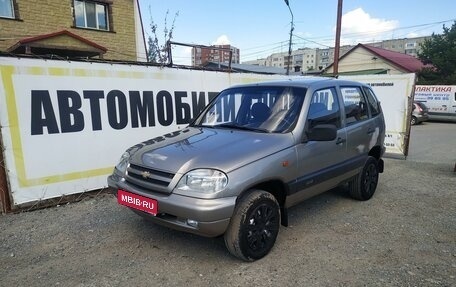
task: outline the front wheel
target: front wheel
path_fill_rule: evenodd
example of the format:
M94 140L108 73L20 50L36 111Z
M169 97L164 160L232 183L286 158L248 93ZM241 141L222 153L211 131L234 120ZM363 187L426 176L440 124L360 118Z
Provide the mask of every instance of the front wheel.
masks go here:
M361 172L352 179L349 183L349 191L351 196L356 199L364 201L368 200L372 197L375 192L377 186L379 174L378 162L376 158L369 156Z
M278 234L280 223L280 210L278 202L272 194L261 190L254 190L241 198L236 208L233 216L231 219L230 224L224 236L226 246L231 254L245 261L253 261L261 258L268 254L275 242Z

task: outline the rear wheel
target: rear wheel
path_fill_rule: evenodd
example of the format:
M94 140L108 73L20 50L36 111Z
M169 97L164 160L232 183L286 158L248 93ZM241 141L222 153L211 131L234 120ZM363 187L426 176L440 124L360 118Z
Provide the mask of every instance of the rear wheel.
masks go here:
M369 156L361 172L352 179L349 183L349 191L351 196L356 199L365 201L371 198L375 192L377 186L379 173L378 162L374 157Z
M253 190L241 199L236 208L227 230L224 236L226 246L231 254L245 261L253 261L261 258L268 254L275 242L278 234L280 223L280 210L278 202L272 194L261 190Z
M417 118L414 116L412 116L411 121L411 125L416 125L417 123Z

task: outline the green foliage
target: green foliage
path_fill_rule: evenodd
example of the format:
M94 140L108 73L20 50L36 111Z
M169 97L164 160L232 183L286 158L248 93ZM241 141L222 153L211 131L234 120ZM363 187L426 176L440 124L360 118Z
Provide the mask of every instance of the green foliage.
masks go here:
M456 85L456 20L450 28L443 26L443 34L436 35L432 34L431 38L424 42L421 47L421 51L418 55L419 58L423 63L432 65L432 67L425 68L418 73L418 84L427 84Z
M173 32L175 27L175 21L180 12L176 12L170 28L168 28L167 20L169 12L169 9L166 13L164 22L163 37L162 42L159 40L158 31L157 32L158 27L151 17L150 22L150 29L151 35L149 35L147 40L148 46L147 57L148 55L148 62L160 64L165 65L170 61L169 57L168 48L168 42L172 40L173 36ZM152 15L150 7L149 6L150 15Z

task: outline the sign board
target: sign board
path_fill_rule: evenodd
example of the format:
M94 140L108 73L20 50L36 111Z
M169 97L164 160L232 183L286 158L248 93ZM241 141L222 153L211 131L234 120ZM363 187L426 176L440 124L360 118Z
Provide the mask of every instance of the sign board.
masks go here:
M98 189L107 186L106 180L121 154L129 147L146 140L183 128L221 90L232 85L285 78L285 76L232 73L104 63L76 62L0 57L0 124L8 182L13 206ZM387 151L395 153L403 153L406 133L407 106L406 102L411 93L414 77L410 75L396 76L383 75L377 78L357 76L349 79L363 81L371 84L382 103L388 130Z
M365 75L341 76L338 78L353 80L365 83L371 86L377 97L381 103L385 119L386 127L386 136L385 140L386 152L394 155L405 156L408 149L408 143L410 122L409 117L411 113L410 106L410 102L412 98L415 80L415 74L403 74L399 75Z
M417 85L415 88L414 100L424 103L428 107L429 111L429 118L432 120L443 120L456 121L456 85Z
M100 63L92 63L10 58L0 58L0 120L9 185L14 205L102 188L106 186L106 176L110 174L120 155L129 147L139 142L182 128L222 89L235 84L271 80L285 76L274 76L250 74L234 74L219 72Z

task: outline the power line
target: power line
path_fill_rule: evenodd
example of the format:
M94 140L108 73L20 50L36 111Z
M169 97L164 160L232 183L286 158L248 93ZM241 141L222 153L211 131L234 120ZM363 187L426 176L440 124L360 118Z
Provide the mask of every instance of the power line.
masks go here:
M358 36L367 36L375 34L391 32L402 30L432 26L445 23L450 22L456 21L456 18L452 19L434 22L427 23L408 26L391 29L377 30L362 32L344 33L342 38L352 38ZM333 47L320 42L326 42L335 40L333 35L329 36L307 37L305 38L295 34L292 36L306 42L312 43L326 48L333 48ZM264 53L277 49L277 46L272 48L246 54L243 54L243 58L253 58L256 54L263 57ZM280 41L282 42L277 42L249 48L242 49L242 51L246 51L264 47L268 47L276 44L287 43L287 41ZM420 31L427 28L424 28L413 31L413 32ZM303 21L299 21L295 23L305 22ZM299 43L293 43L295 46ZM322 41L314 41L319 39ZM365 40L360 42L366 42Z

